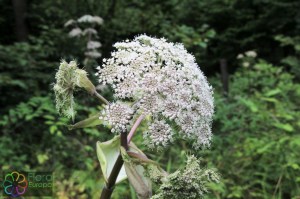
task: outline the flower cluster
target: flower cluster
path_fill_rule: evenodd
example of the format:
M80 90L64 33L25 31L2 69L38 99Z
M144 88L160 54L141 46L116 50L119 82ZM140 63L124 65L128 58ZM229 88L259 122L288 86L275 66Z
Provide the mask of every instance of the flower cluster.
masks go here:
M162 179L162 183L157 194L150 199L170 199L168 198L177 199L183 199L181 198L190 199L198 199L203 198L208 191L207 187L207 183L212 182L219 182L219 175L214 171L210 169L202 169L200 166L200 161L194 156L188 156L187 162L185 168L177 171Z
M247 68L251 65L253 65L257 56L257 53L256 52L252 50L253 51L246 51L246 52L242 54L238 54L237 59L241 60L242 62L242 66L245 68Z
M84 53L86 57L94 59L101 57L101 53L97 50L102 46L100 42L92 39L97 38L98 38L98 33L94 28L94 26L103 24L103 20L102 18L98 16L85 15L76 20L71 19L65 23L65 27L67 27L72 26L73 28L69 33L70 38L71 37L86 37L88 41L87 40L86 52ZM92 27L88 27L83 30L82 30L79 25L82 24L88 24Z
M153 123L149 124L149 130L145 132L144 133L145 144L150 148L153 148L157 147L158 148L167 146L169 142L172 142L173 138L173 132L170 126L164 121L155 120Z
M99 119L101 119L107 122L108 122L108 124L112 126L112 127L111 131L114 133L118 133L125 132L128 130L127 128L130 123L132 116L134 112L131 108L131 107L124 103L120 102L115 102L117 103L112 103L108 105L105 106L104 110L103 110Z
M103 23L103 19L102 18L98 16L85 15L81 17L77 20L77 21L81 23L94 23L100 25L104 24Z
M213 92L205 77L198 67L193 56L186 51L182 44L176 44L168 42L164 39L152 38L142 34L131 41L127 40L123 42L116 43L114 46L117 50L111 54L111 58L107 59L103 59L103 66L98 68L99 82L103 84L110 84L114 90L116 99L121 100L128 100L135 101L133 106L137 114L145 114L150 115L154 118L160 118L160 122L154 121L147 132L144 137L147 139L150 146L166 145L167 141L172 139L174 135L172 134L170 129L164 121L173 123L180 128L179 134L185 138L194 140L194 148L209 146L211 138L211 122L214 110L213 101Z

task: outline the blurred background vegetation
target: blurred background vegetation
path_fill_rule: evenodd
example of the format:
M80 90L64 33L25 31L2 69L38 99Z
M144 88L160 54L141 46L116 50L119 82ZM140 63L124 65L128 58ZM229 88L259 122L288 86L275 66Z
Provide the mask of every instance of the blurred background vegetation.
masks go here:
M98 83L93 74L97 65L101 65L102 58L109 57L114 42L131 39L136 35L145 33L152 36L165 37L170 41L184 43L185 47L195 56L200 67L208 77L215 90L216 112L213 127L214 138L211 150L192 151L202 157L204 166L217 168L222 179L220 184L211 186L211 191L207 198L253 198L300 199L300 29L300 0L133 0L0 0L0 166L0 170L17 169L35 171L53 171L55 178L54 198L99 198L103 182L95 150L96 140L104 141L114 136L103 126L81 130L68 131L65 124L72 122L59 116L55 109L52 86L54 75L62 58L69 60L75 59L89 70L91 79ZM104 25L97 27L103 57L86 62L84 57L85 43L80 39L70 38L64 23L70 19L76 19L86 14L101 16L104 20ZM184 165L185 158L184 151L192 150L187 142L178 142L163 153L145 150L147 155L161 163L167 171L173 171ZM78 93L76 97L78 105L77 122L98 111L97 102L84 93ZM137 198L129 184L125 182L116 188L112 198ZM134 141L143 148L141 136L137 136ZM226 92L226 67L229 74L228 92ZM107 97L112 96L109 90L100 91ZM220 62L223 70L221 74Z

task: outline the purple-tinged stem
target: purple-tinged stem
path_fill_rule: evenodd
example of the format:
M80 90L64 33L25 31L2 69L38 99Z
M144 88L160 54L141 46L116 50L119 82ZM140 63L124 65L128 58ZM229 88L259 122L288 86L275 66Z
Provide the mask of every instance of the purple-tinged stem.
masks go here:
M101 194L100 199L110 199L115 185L116 180L124 162L122 158L121 154L120 154L117 159L110 175L106 184L106 186L102 189L102 193ZM143 114L139 116L139 117L134 124L129 133L127 137L127 133L121 133L121 139L120 137L121 146L123 146L127 152L129 148L128 145L130 142L138 127L142 121L145 117L145 115Z
M122 167L124 162L122 158L121 154L120 154L117 159L114 165L105 187L103 187L100 199L110 199L113 192L116 181L120 171ZM126 150L127 152L128 148L127 137L127 133L123 132L120 137L121 146L123 146Z
M129 133L127 137L127 140L128 144L129 144L132 138L136 131L136 130L142 121L145 117L145 115L143 114L139 116L139 117L134 124Z

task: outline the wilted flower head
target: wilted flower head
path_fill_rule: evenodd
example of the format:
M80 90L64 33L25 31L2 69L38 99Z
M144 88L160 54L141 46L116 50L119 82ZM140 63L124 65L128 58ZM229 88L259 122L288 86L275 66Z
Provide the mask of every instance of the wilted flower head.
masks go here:
M194 147L209 146L211 137L211 122L214 110L213 102L212 89L208 83L206 78L198 67L193 56L186 51L182 44L176 44L168 42L164 39L151 38L145 35L137 36L133 41L118 42L114 46L117 50L111 54L111 58L107 59L103 59L103 66L98 68L99 83L112 85L117 100L128 100L135 101L134 108L137 114L146 114L152 116L152 118L159 118L164 125L168 125L171 122L180 128L179 134L183 137L194 140ZM157 125L150 125L149 131L145 137L152 146L166 145L167 139L171 140L174 135L169 132L169 128L164 128L167 132L162 132Z
M59 113L65 116L74 120L75 115L74 104L75 106L73 94L77 86L85 89L92 94L95 90L95 86L91 83L87 77L87 72L81 69L78 69L77 64L74 60L69 63L65 62L67 61L62 60L60 64L59 69L56 74L55 78L56 82L53 87L55 93L56 99L56 107Z
M175 171L177 172L171 174L164 179L162 179L162 185L160 186L158 194L154 195L151 199L170 199L168 198L177 199L198 199L203 198L208 191L207 187L207 183L212 182L219 182L219 178L218 174L214 171L209 169L202 169L200 166L200 161L196 157L192 155L193 156L188 156L187 162L185 168L181 170Z

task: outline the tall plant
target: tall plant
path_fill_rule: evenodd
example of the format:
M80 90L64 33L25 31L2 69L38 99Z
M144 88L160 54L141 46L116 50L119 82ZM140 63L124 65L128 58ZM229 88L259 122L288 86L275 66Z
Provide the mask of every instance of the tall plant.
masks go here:
M111 127L111 132L115 134L114 139L104 142L97 142L97 153L106 185L103 189L101 195L102 199L111 197L115 184L127 178L135 190L139 198L202 198L207 191L207 182L218 182L219 177L212 169L204 169L200 167L200 161L193 155L187 156L186 167L171 174L166 173L156 162L151 160L131 141L142 122L149 128L143 133L144 143L149 149L164 150L176 140L180 138L191 141L193 149L208 148L211 141L211 123L214 110L212 90L205 77L198 67L193 56L187 52L183 45L170 43L163 39L152 38L142 34L131 41L118 42L114 45L116 49L109 59L103 59L103 65L98 67L97 75L100 83L110 85L114 92L114 102L109 102L96 91L95 87L88 78L85 71L78 68L76 62L62 62L56 76L56 82L54 89L56 96L57 109L60 113L73 119L75 115L73 92L79 87L86 89L89 93L99 98L104 105L99 114L70 126L70 128L80 128L98 125L103 123ZM151 181L159 185L156 194L152 196L152 190Z
M69 37L74 37L82 40L86 42L86 46L84 54L86 58L84 62L86 65L88 61L90 59L96 59L101 57L101 53L99 52L99 48L103 45L98 41L99 37L98 33L95 27L103 24L103 20L100 16L83 15L83 16L76 20L71 19L66 22L64 26L67 27L73 27L69 33Z

